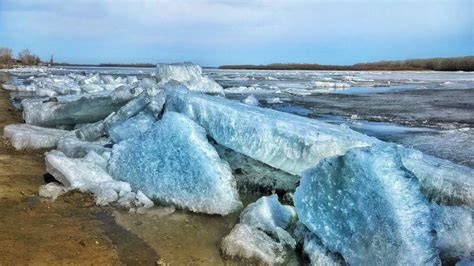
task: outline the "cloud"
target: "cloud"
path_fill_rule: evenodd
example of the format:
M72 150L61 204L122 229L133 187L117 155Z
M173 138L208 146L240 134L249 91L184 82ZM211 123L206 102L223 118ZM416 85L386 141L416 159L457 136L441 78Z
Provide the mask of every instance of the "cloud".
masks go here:
M356 42L375 42L395 40L424 40L472 34L473 18L471 12L473 3L468 0L444 1L440 0L430 1L413 0L403 1L385 0L379 1L362 1L296 0L292 1L274 0L239 1L223 0L219 1L203 0L104 0L100 1L86 0L2 0L0 8L0 34L13 40L21 40L27 36L41 40L54 40L60 43L95 43L99 46L112 45L130 49L154 48L177 53L193 53L218 51L222 53L232 50L240 52L244 56L246 52L255 56L256 51L277 49L290 51L311 46L340 46L342 42L352 46Z

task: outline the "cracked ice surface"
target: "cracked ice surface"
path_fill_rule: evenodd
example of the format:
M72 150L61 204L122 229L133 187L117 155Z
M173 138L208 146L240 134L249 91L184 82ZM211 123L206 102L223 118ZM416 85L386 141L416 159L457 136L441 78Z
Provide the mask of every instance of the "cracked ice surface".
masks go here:
M216 151L208 142L205 130L184 115L172 112L166 112L161 120L155 123L150 130L139 137L123 141L114 146L108 169L113 176L131 183L134 188L142 190L148 197L197 212L225 215L238 209L242 206L229 165L220 159Z
M370 147L350 149L344 156L331 157L321 161L319 165L304 172L294 197L296 209L301 222L311 231L321 238L322 242L332 251L339 252L349 264L387 264L394 265L417 264L437 264L439 260L432 231L432 219L429 204L420 190L420 186L414 175L403 166L396 147L385 144Z
M379 141L375 139L338 125L333 125L303 117L259 107L251 106L223 98L188 92L184 90L167 90L167 110L175 111L185 114L206 129L207 133L220 144L274 167L293 174L297 174L314 165L322 159L331 156L343 154L352 147L361 147L368 146Z

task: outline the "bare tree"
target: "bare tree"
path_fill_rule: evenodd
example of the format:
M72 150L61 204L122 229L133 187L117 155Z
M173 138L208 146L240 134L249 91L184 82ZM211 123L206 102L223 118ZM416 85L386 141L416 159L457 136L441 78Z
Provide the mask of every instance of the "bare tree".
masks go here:
M24 65L36 65L40 63L41 62L40 58L36 55L32 54L28 49L24 49L19 53L18 58Z
M12 49L8 48L6 48L0 47L0 64L7 65L11 63L12 59Z

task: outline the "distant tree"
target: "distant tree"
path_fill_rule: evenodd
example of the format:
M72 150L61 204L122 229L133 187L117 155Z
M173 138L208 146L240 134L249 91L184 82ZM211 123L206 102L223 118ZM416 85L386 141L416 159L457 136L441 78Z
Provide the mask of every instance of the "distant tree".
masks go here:
M7 65L11 63L12 59L12 49L8 48L6 48L0 47L0 64Z
M24 49L19 52L18 59L25 65L37 65L41 62L40 58L36 55L32 54L28 49Z

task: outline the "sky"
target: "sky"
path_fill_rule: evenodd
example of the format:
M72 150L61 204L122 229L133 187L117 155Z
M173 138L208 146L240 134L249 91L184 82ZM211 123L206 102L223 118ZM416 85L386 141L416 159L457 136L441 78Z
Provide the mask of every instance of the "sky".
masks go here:
M74 63L164 63L190 61L206 66L215 66L227 64L306 63L335 64L348 64L383 60L474 55L474 0L280 0L67 0L0 0L0 47L10 47L15 54L26 47L46 61L54 54L55 61Z

